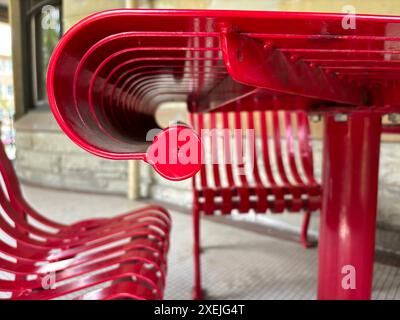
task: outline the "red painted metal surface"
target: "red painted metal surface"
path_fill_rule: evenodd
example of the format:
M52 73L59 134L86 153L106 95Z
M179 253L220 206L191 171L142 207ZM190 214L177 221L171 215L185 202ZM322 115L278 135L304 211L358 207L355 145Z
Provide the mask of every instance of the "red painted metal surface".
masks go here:
M0 218L0 227L2 234L0 240L0 252L2 256L0 270L13 276L14 280L0 280L0 293L7 293L12 300L53 299L86 290L77 298L82 299L114 299L121 298L144 299L162 299L164 290L167 267L166 261L169 245L170 217L164 209L154 206L141 209L109 219L102 219L80 222L71 226L63 225L49 220L30 207L23 197L14 170L3 149L0 147L0 171L3 182L0 191L0 204L2 211ZM93 288L98 285L104 285L104 288Z
M393 125L387 124L382 126L382 133L387 134L400 134L400 125Z
M223 112L191 114L191 124L203 141L205 152L211 159L203 164L199 174L193 180L194 199L193 204L194 248L194 276L195 284L193 292L194 299L202 299L200 252L200 216L217 214L230 215L235 209L240 213L254 212L258 214L270 212L274 213L291 212L303 212L304 219L300 242L307 247L311 245L307 238L307 232L311 214L320 209L321 195L321 187L314 177L314 167L309 125L307 115L303 111L291 113L285 111L259 112L251 111L249 112ZM282 138L282 128L284 133Z
M381 117L375 114L363 113L352 115L347 122L336 122L334 116L326 116L325 121L325 132L323 168L323 200L321 216L321 224L319 244L319 272L318 295L319 299L369 299L371 295L373 268L378 186L378 178L380 147Z
M399 17L356 15L356 29L343 28L343 19L349 18L340 14L235 11L115 10L97 14L85 19L68 32L55 50L48 73L48 89L50 104L57 121L69 137L84 149L97 155L113 159L138 159L148 161L148 148L152 143L145 138L148 131L157 127L154 115L161 103L172 101L185 101L192 113L281 110L314 112L327 114L326 139L323 186L329 191L323 193L324 206L321 226L322 248L320 252L320 298L365 298L370 297L371 257L374 235L377 182L375 178L379 153L375 136L381 132L377 120L382 114L399 113L400 106L399 93L400 22ZM365 283L344 293L339 287L338 267L350 253L356 255L348 263L354 262ZM181 159L169 172L169 162L155 168L166 177L178 180L192 176L202 167L187 163L179 155L184 143L171 151ZM235 205L242 210L252 207L245 179L241 178L242 187L238 188L239 202ZM194 133L190 143L197 152L201 146ZM334 124L331 116L339 113L347 114L349 121L342 114ZM284 179L282 168L278 158L277 172ZM208 189L203 195L209 200L214 196ZM275 200L274 205L285 209L284 203ZM263 194L262 189L257 189L255 196ZM256 205L266 207L269 203L261 202ZM342 144L334 143L337 135ZM228 201L225 210L234 203ZM357 248L364 254L354 254ZM365 117L363 122L356 117ZM206 177L200 174L201 181Z
M72 140L85 149L100 156L115 159L146 159L146 151L152 141L146 141L146 132L158 126L153 116L160 103L171 101L188 101L192 111L247 109L247 105L255 105L259 110L276 109L335 111L341 109L351 111L363 106L384 113L399 107L396 70L400 51L396 49L400 27L397 17L357 16L357 29L343 29L342 24L343 14L322 14L238 11L114 10L96 14L80 22L65 35L54 52L48 74L48 89L50 104L57 120L62 128Z

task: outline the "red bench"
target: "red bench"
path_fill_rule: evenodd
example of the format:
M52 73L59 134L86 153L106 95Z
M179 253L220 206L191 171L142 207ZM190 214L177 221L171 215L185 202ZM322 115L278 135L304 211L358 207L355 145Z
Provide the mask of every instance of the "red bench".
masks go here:
M76 299L117 299L121 298L144 299L162 299L167 268L167 256L169 245L170 216L164 209L154 206L141 209L113 218L84 221L68 226L49 220L34 210L24 199L14 170L3 149L0 147L0 171L4 182L0 191L0 228L3 233L0 237L0 252L1 256L0 271L8 275L9 280L0 280L0 292L3 298L18 300L34 299L36 300L60 298L72 293L77 293Z
M231 113L225 112L202 114L191 114L191 122L193 127L202 138L204 153L204 163L200 172L193 180L194 199L193 204L195 280L194 299L201 299L200 232L200 215L214 215L218 213L222 215L230 215L234 211L241 213L247 213L251 210L256 213L265 213L300 212L304 213L301 235L301 243L308 248L310 244L306 237L311 213L320 209L321 197L321 187L314 177L312 145L310 139L310 130L307 115L303 112L280 112L276 111L268 112L260 112L240 112ZM285 132L282 140L282 128ZM279 115L283 117L283 125Z

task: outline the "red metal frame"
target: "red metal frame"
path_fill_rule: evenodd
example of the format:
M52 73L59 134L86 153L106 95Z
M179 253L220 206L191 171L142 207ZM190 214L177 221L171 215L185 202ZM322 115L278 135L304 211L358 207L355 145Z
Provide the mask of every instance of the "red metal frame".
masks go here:
M321 236L327 250L338 244L337 250L320 251L320 286L328 288L330 298L361 298L370 296L369 284L361 285L351 294L344 295L326 283L328 278L337 280L338 257L350 255L357 249L369 251L355 262L361 274L371 276L370 254L376 208L373 193L377 190L376 180L363 169L370 166L375 177L377 169L374 165L379 154L375 141L376 118L389 113L399 113L400 105L398 91L399 79L398 72L400 52L398 48L400 24L399 17L356 15L357 28L344 29L342 22L349 17L342 14L244 11L113 10L88 17L70 30L60 42L51 61L48 76L48 89L50 104L57 121L69 137L84 149L97 155L113 159L147 159L147 150L150 144L145 138L147 132L157 126L154 116L156 110L161 103L169 101L186 101L192 113L215 111L225 112L279 110L317 112L329 116L341 113L336 125L328 123L326 133L326 143L338 137L346 147L336 144L325 150L323 201L325 205L321 227ZM365 229L352 223L346 224L350 246L346 247L339 238L342 231L340 223L329 224L328 215L352 222L352 214L366 216ZM167 177L177 180L193 176L200 166L186 167L184 163L178 163L170 176L167 165L158 171ZM372 136L371 148L364 145L370 142L355 134L346 136L335 128L345 126L352 133L355 127L365 128L364 137ZM338 163L351 164L352 170L342 180L343 186L333 175L340 171L335 166L336 157ZM238 188L238 194L242 201L238 206L244 209L249 207L246 188ZM326 206L335 198L343 210L339 212ZM345 185L354 187L347 194L350 198L341 197ZM352 120L365 115L365 124ZM366 146L357 155L354 151L361 145ZM198 140L193 139L195 147L201 148ZM328 297L320 291L320 298ZM208 190L205 196L212 197Z
M203 139L203 145L209 145L207 151L211 156L210 162L203 165L198 176L193 179L194 274L195 283L193 293L194 300L202 299L203 295L201 286L200 239L200 214L211 215L219 213L223 215L230 215L235 209L240 213L247 213L251 210L258 214L270 212L274 213L291 212L304 212L304 217L300 242L306 247L312 246L307 237L308 227L312 213L320 209L321 187L314 178L313 159L309 125L307 115L303 112L294 113L273 111L269 112L234 112L234 124L230 119L230 113L226 112L203 114L191 114L191 125ZM282 123L285 132L283 144L281 133ZM273 170L272 162L276 164L278 170ZM261 141L261 147L257 147L257 140ZM269 131L268 122L273 123ZM287 152L282 151L284 144ZM237 150L243 150L247 156ZM237 133L238 128L244 131ZM208 135L201 134L204 130ZM273 150L268 150L271 144ZM297 153L299 160L295 161ZM297 141L297 149L294 142Z
M48 88L50 104L58 122L71 139L86 150L100 156L115 159L146 159L146 151L150 143L145 139L147 131L158 126L154 118L155 111L162 102L174 100L189 101L192 112L212 109L237 110L239 104L244 110L256 100L265 102L256 104L260 110L269 108L319 110L322 104L335 113L346 103L348 111L360 106L367 106L381 113L390 112L389 105L398 105L395 77L390 71L396 69L398 52L389 45L398 40L395 32L398 21L396 17L357 16L357 29L342 29L343 14L324 14L235 11L113 10L89 16L67 32L54 52L48 74Z
M375 234L378 188L378 178L380 147L381 117L375 114L363 113L352 115L347 122L336 122L334 116L326 116L325 121L325 128L323 182L323 189L324 193L321 216L321 224L319 244L319 272L318 295L319 299L370 299L371 293L375 245ZM347 279L354 282L352 287L348 287Z
M382 125L382 133L387 134L400 134L400 125L394 124L396 125L384 124L386 125Z
M23 197L14 170L3 149L0 147L0 171L5 185L0 189L0 203L2 210L0 217L0 228L7 238L0 238L0 252L2 256L0 270L15 275L15 281L0 280L0 292L11 293L11 299L53 299L86 289L90 289L100 284L112 283L104 288L80 295L79 299L111 299L122 298L145 299L162 299L165 285L165 275L167 270L166 259L169 246L170 216L164 209L153 206L134 211L114 218L83 221L71 226L62 225L49 220L32 209ZM42 279L48 275L53 275L54 285L58 285L55 289L47 290L43 286ZM111 267L115 268L107 271Z

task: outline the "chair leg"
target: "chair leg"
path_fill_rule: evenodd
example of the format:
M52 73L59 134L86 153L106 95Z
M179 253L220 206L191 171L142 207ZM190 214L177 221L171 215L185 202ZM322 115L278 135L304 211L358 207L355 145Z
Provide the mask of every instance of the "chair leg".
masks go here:
M313 247L313 243L308 239L308 233L309 225L311 218L311 212L307 211L304 215L303 220L301 232L300 244L305 248L309 248Z
M200 248L200 211L195 208L193 211L193 229L194 241L193 245L194 263L194 286L192 296L193 294L193 300L203 300L203 294L201 284L201 263L200 259L201 255Z

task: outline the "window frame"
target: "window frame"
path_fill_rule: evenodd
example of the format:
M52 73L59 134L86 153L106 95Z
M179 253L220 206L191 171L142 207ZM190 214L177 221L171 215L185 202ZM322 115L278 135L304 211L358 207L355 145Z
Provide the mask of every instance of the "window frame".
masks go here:
M61 36L63 33L63 23L62 0L47 0L37 1L33 0L29 1L23 0L21 3L22 34L21 34L23 54L22 66L24 75L23 82L24 94L26 98L26 112L32 110L37 110L46 111L51 110L47 99L40 101L38 97L38 84L37 73L39 67L37 63L37 55L38 41L36 38L36 25L35 20L36 16L42 12L42 8L47 5L50 5L58 7L60 11L60 20Z

